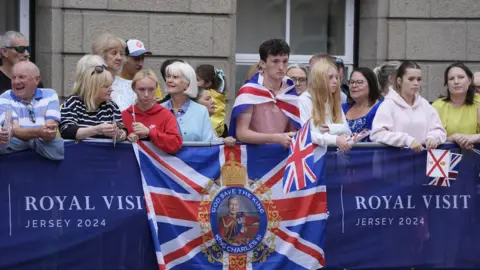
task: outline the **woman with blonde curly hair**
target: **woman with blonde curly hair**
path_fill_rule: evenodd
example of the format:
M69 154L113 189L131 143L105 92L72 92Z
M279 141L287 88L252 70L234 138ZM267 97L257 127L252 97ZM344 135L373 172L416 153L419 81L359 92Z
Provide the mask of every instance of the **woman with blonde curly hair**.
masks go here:
M105 33L95 38L93 42L91 49L93 54L101 56L105 61L109 71L111 72L114 77L121 71L126 60L125 54L126 42L119 37L111 33Z
M342 151L347 151L351 149L351 145L348 141L348 137L351 133L344 114L341 108L341 102L340 83L338 79L338 72L335 64L328 61L319 61L313 65L308 78L309 95L311 95L311 120L310 120L312 140L315 144L324 146L331 145L336 145Z

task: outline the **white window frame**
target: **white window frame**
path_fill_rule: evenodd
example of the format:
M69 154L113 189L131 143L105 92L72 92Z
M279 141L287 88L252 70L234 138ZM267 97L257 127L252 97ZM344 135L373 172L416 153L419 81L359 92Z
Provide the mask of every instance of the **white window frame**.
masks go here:
M354 32L355 0L346 0L345 11L345 40L344 47L345 55L335 55L335 57L341 58L345 65L349 70L349 74L354 62L354 42L353 38L354 36ZM235 55L236 59L236 65L251 65L259 62L260 58L258 54L251 54L239 53ZM291 0L286 0L286 18L285 39L287 43L290 43L291 7ZM294 64L308 64L309 61L312 55L297 55L293 54L295 55L290 55L289 63Z
M19 3L19 32L23 34L29 41L30 37L30 0L20 0Z

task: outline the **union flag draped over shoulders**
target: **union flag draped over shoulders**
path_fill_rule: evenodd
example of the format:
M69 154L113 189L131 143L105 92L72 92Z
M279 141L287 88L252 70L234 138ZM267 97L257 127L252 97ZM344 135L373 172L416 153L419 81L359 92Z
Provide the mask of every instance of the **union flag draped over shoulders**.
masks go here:
M185 147L175 156L164 153L149 142L139 142L134 148L141 171L149 220L158 261L159 269L316 269L325 266L324 243L327 209L325 180L315 163L313 170L317 178L316 182L301 190L292 191L287 194L283 192L283 176L288 157L288 151L279 145L241 145L234 147L217 146L205 147Z
M300 113L298 101L299 102L294 82L289 77L284 77L283 82L289 86L279 94L274 97L273 93L263 86L263 76L259 73L257 73L241 87L238 93L233 107L229 129L230 136L236 137L236 119L240 114L253 105L261 104L269 102L274 102L298 129L301 127Z

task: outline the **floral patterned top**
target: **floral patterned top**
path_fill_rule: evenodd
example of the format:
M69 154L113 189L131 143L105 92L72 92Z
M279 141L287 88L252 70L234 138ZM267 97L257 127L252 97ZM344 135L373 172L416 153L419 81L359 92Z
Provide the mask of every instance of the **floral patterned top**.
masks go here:
M352 119L352 120L347 119L347 122L352 133L359 133L364 130L371 130L373 121L374 118L378 108L381 104L383 100L379 100L371 109L365 116L356 119ZM351 107L351 105L347 103L343 103L345 104L342 104L342 108L345 114L345 116ZM361 140L361 142L369 142L371 141L369 137L369 136Z

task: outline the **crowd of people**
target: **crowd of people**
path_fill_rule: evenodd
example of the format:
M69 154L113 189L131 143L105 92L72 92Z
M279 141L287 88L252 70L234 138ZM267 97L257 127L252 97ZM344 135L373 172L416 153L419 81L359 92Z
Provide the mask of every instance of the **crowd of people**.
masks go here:
M180 150L183 142L222 142L231 147L238 142L253 144L280 144L288 149L296 131L308 124L311 129L312 140L316 145L335 146L342 151L349 151L352 146L351 137L356 134L367 134L361 141L371 141L418 151L434 148L447 141L456 143L467 150L480 141L480 73L474 74L464 63L456 62L446 68L444 76L445 94L431 104L420 95L422 80L422 68L414 61L386 62L373 70L366 67L355 67L348 79L344 79L344 65L342 59L326 54L313 55L308 66L289 65L290 46L282 39L269 39L259 46L260 61L248 71L245 84L238 92L233 109L230 124L226 123L226 92L234 89L226 89L225 73L208 63L194 68L182 59L168 59L162 64L160 73L167 87L163 92L154 70L144 67L145 58L152 54L140 40L122 38L110 33L102 34L92 42L91 53L84 56L77 63L73 93L61 104L56 91L42 85L38 67L29 60L31 50L27 39L19 32L9 31L0 37L0 155L30 149L49 159L60 160L64 158L63 139L80 140L91 138L111 139L115 142L149 140L164 152L174 154Z

